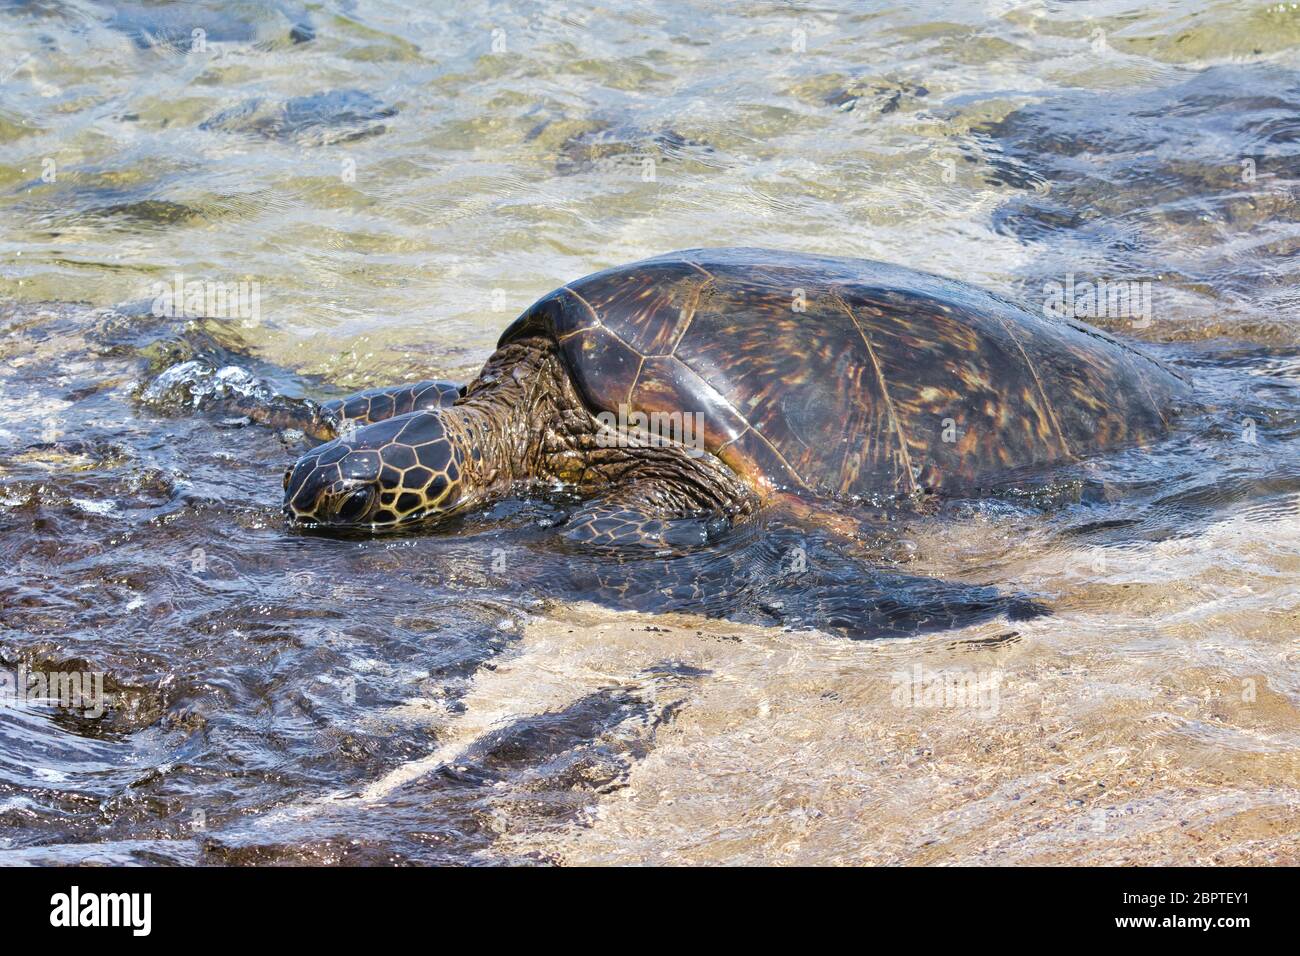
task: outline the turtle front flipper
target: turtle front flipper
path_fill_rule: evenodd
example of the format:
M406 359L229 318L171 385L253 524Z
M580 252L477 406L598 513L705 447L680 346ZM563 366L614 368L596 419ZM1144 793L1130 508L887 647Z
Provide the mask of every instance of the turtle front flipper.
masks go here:
M641 479L620 487L609 495L588 503L571 514L561 532L565 539L576 544L614 548L684 549L706 544L732 526L732 516L720 510L704 510L674 503L672 493L675 489L665 483Z
M324 442L353 432L358 428L411 412L449 406L462 394L462 388L452 382L422 381L412 384L367 390L345 398L318 403L310 399L300 399L277 395L268 397L257 392L224 396L216 407L228 414L240 414L252 421L279 430L296 429L311 438Z
M453 383L437 381L422 381L412 384L367 390L345 398L325 402L320 408L324 414L333 416L341 423L364 426L411 412L450 406L463 394L463 388Z
M279 432L295 430L310 438L324 442L336 437L339 432L339 420L337 414L328 411L321 405L312 400L275 395L269 397L258 394L232 394L204 402L202 407L209 412L241 416L252 422L266 426Z

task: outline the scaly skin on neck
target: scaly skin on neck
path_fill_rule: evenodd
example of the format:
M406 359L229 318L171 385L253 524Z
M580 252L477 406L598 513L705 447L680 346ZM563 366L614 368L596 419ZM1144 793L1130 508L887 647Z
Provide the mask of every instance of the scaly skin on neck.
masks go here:
M480 497L503 495L518 484L567 485L585 493L641 483L645 509L670 515L717 511L736 516L751 513L759 502L750 487L713 455L691 456L681 445L649 439L636 447L619 447L618 443L600 440L603 428L582 400L551 340L536 337L511 343L494 353L459 402L439 412L448 434L464 453L463 482Z

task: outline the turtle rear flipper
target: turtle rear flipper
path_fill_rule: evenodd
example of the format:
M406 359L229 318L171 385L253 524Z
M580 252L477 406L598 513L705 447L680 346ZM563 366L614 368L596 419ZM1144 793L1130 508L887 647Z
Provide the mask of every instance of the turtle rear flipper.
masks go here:
M908 552L888 511L814 508L794 495L779 495L762 522L760 557L740 557L740 563L772 567L772 561L761 558L762 551L777 556L769 590L774 601L762 609L784 626L823 628L855 638L898 637L962 628L998 618L1018 622L1052 613L1036 596L990 584L947 579L916 572L899 559Z
M897 638L944 632L1000 620L1011 623L1051 612L1032 596L987 584L941 579L890 565L879 553L843 531L842 525L803 521L785 509L767 509L757 518L731 521L724 517L672 517L644 511L644 502L601 499L582 506L561 529L561 536L577 550L558 568L534 562L518 569L528 587L550 598L583 600L650 613L688 613L758 625L820 630L854 639Z

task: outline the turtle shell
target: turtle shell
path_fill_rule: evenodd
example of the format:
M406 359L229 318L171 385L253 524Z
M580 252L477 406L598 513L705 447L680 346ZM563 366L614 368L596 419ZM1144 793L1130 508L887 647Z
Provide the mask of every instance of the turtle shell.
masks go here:
M1185 379L1132 347L1084 323L1041 316L976 287L897 266L862 260L749 249L701 249L676 253L593 274L544 296L503 332L500 345L535 334L553 337L582 396L596 413L702 414L704 447L757 485L839 496L910 493L922 488L971 489L1006 471L1078 457L1105 447L1150 441L1165 431L1170 408L1190 392Z

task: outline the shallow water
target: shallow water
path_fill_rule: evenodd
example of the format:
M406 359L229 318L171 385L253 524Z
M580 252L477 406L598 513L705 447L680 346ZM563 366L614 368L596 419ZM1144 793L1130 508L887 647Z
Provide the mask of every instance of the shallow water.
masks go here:
M1300 350L1295 255L1300 229L1300 13L1286 4L991 3L882 5L458 4L454 13L392 3L245 4L0 3L0 262L0 673L101 675L102 715L36 701L0 706L0 862L1292 862L1299 844ZM303 442L246 421L244 409L418 378L469 378L517 311L568 278L679 247L736 244L878 258L974 281L1040 308L1051 285L1118 280L1149 293L1150 310L1091 317L1193 376L1198 402L1166 442L1016 481L988 499L878 515L853 553L778 513L695 552L639 559L562 549L551 530L572 500L507 501L441 532L347 540L287 531L279 514L281 472ZM147 306L174 278L257 283L256 310L202 319L153 317ZM668 568L693 576L690 592L658 593Z

